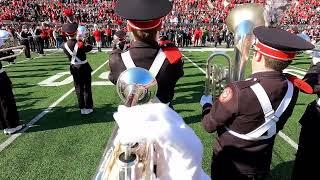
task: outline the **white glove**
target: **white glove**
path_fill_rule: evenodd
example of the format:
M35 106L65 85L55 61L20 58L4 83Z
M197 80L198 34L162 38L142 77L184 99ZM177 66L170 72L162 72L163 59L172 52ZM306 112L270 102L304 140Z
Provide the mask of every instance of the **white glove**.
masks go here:
M319 61L320 63L320 57L313 57L312 61L313 65L316 65Z
M162 103L154 103L152 104L137 105L132 107L119 106L118 111L114 114L114 118L119 126L119 140L123 143L130 143L142 141L154 143L155 155L156 159L155 162L157 166L157 180L181 179L186 180L209 180L210 178L205 173L202 168L203 146L200 140L194 132L184 121L181 116L166 105Z
M202 107L206 104L208 103L212 105L213 104L213 100L212 95L207 95L209 96L203 95L201 98L200 103Z

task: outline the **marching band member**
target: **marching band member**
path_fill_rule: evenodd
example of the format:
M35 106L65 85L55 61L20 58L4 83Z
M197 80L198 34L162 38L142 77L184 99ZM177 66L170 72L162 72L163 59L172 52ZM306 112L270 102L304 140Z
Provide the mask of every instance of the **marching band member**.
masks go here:
M313 89L313 93L318 95L318 99L310 103L307 107L305 112L299 121L301 125L301 129L300 133L298 150L296 156L293 172L292 179L296 180L300 180L309 177L315 177L319 176L317 170L319 169L313 165L317 163L320 158L319 154L320 148L320 144L318 140L314 139L320 136L318 134L318 129L320 126L320 65L320 51L313 51L311 55L313 57L312 59L311 66L304 78L305 81L311 85Z
M27 59L31 59L30 48L29 42L28 38L30 34L29 33L27 28L24 24L24 26L22 26L22 30L19 35L20 39L21 46L22 45L26 46L25 47L25 51L24 49L25 55L25 56Z
M7 75L4 68L3 69L2 64L0 60L0 129L3 129L4 134L9 134L7 135L13 134L21 130L24 126L25 125L19 125L19 117L13 92L12 91L12 83ZM4 42L9 35L9 32L5 33L5 31L1 31L0 34L0 49L4 43ZM7 56L6 52L0 52L0 58L5 57Z
M183 75L183 62L181 59L182 56L177 47L173 43L168 43L161 46L157 43L157 33L160 31L162 23L162 17L166 16L172 9L172 3L167 0L157 0L150 4L150 0L119 0L116 5L115 10L118 15L126 19L127 19L128 31L133 33L135 39L131 46L127 51L123 52L117 49L112 52L109 64L110 70L109 79L112 83L116 84L119 75L128 68L136 67L141 67L149 70L157 80L158 86L157 98L163 103L171 104L174 96L174 90L176 83Z
M40 26L37 26L36 29L35 29L33 34L35 35L34 41L35 41L37 49L37 53L41 54L40 55L40 56L44 55L44 41L41 36L42 30Z
M269 174L272 155L272 151L276 134L281 130L288 119L291 115L297 100L299 88L306 92L310 92L311 87L303 81L290 76L287 76L281 72L291 63L298 51L306 50L315 48L312 44L302 39L296 35L283 30L261 26L254 29L254 33L258 41L255 47L256 52L252 61L252 69L253 73L249 80L235 82L228 84L218 99L212 104L212 97L208 96L203 96L200 102L203 107L202 122L205 130L210 133L217 131L218 135L214 150L211 169L211 173L212 179L220 180L247 179L263 179Z
M129 47L129 45L126 39L126 32L122 31L124 30L120 30L115 32L114 37L112 44L113 44L112 46L113 50L119 49L117 50L123 51L127 50Z
M181 116L166 105L162 103L155 103L153 104L138 105L129 108L124 106L119 106L118 111L114 114L114 118L119 126L118 139L121 143L132 143L144 141L154 144L156 172L156 180L209 180L210 178L204 171L202 168L203 146L200 140L195 133L184 121ZM133 116L136 121L131 121Z
M92 46L84 43L81 39L79 40L76 39L77 33L78 24L74 23L67 23L62 26L62 31L66 33L69 38L67 42L62 45L62 49L67 56L70 62L70 71L73 77L75 89L77 95L80 111L81 109L81 114L89 114L93 112L93 104L91 86L91 74L92 70L87 60L86 53L92 51Z

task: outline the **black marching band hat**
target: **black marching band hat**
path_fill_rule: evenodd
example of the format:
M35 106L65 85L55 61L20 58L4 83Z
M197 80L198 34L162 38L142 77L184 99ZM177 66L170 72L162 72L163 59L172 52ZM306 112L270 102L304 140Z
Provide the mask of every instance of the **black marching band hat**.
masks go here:
M256 27L253 31L254 34L258 40L258 41L255 46L257 51L264 55L269 57L275 60L286 61L292 61L297 53L300 51L314 49L314 45L300 37L295 34L286 31L281 29L264 27L265 26L259 26L261 27Z
M173 6L172 1L173 0L118 0L115 9L116 14L117 14L121 17L127 19L127 24L132 28L139 30L145 30L154 29L161 26L162 23L161 18L165 16L171 12Z
M62 27L62 31L66 33L68 36L72 36L76 34L77 33L78 25L77 23L65 23L67 24L63 24Z
M114 35L116 39L117 38L119 39L122 40L120 39L125 39L126 35L126 32L122 30L118 30L120 31L116 31Z

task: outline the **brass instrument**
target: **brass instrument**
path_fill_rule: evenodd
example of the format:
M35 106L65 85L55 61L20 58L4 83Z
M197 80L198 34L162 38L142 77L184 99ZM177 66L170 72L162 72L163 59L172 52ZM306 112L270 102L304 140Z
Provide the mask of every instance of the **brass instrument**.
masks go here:
M231 60L229 56L225 54L221 53L214 53L208 58L206 66L206 74L205 95L207 96L212 94L214 98L219 95L224 87L224 85L230 82L232 77L231 66ZM226 60L228 64L228 69L226 69L222 66L216 65L218 64L214 64L214 60L219 56L223 57Z
M96 180L149 180L153 179L154 171L153 169L154 165L153 161L154 157L154 151L153 144L148 142L141 142L123 143L117 138L118 132L118 126L116 125L109 140L97 173L95 177ZM146 69L135 67L137 68L132 68L125 71L119 76L117 83L117 90L120 97L123 101L125 105L129 107L137 104L149 102L156 94L157 90L157 83L153 76Z
M15 58L21 54L24 50L25 46L18 46L12 47L14 43L11 35L8 31L2 30L0 30L0 36L1 40L0 45L0 53L9 52L7 51L12 51L12 54L0 58L0 61L5 60L7 60L11 58ZM13 51L13 50L17 50L15 49L22 49L19 52L14 54Z
M251 4L242 4L237 7L232 9L226 20L226 23L229 31L233 32L234 36L234 43L235 59L231 68L230 62L228 69L225 69L211 64L217 56L223 56L229 62L230 58L226 54L220 53L215 53L208 58L207 63L206 82L205 91L205 95L210 95L210 93L214 97L221 92L216 92L216 90L220 91L223 86L222 82L227 81L227 82L243 80L245 79L244 74L245 70L249 57L249 51L254 41L253 29L258 26L264 26L265 24L264 16L263 14L264 10L262 5L249 3ZM229 73L220 73L222 72L226 72L229 71ZM232 69L232 72L229 70Z
M5 60L12 58L14 58L20 55L24 50L25 46L15 46L17 47L13 47L0 49L0 53L3 52L14 50L19 49L21 50L19 52L12 55L6 56L7 57L2 57L1 56L0 61Z

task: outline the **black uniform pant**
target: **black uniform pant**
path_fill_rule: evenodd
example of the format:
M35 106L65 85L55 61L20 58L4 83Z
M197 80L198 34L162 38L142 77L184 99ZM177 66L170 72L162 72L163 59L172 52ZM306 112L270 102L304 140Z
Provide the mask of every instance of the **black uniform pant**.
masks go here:
M320 143L319 138L320 116L320 107L317 106L315 101L309 104L304 114L300 120L301 130L299 140L299 144L294 165L292 177L293 180L297 180L312 179L311 177L315 177L316 180L319 175L318 169L319 165L318 164L320 160Z
M35 52L36 50L36 46L33 38L29 38L29 42L30 46L32 52Z
M240 172L238 168L234 165L232 160L226 155L220 155L222 154L216 155L214 152L213 154L211 166L211 179L214 180L263 180L266 178L267 174L247 174Z
M113 38L111 37L113 36L109 35L107 37L107 47L111 47Z
M15 101L14 96L12 91L11 82L9 78L5 72L1 73L0 74L0 129L10 128L14 128L18 126L19 124L19 118Z
M43 39L44 47L44 48L48 49L49 47L50 42L49 41L49 37L47 37Z
M27 58L31 58L30 47L29 42L28 41L24 41L23 43L22 41L22 45L26 46L25 47L24 51L26 59Z
M44 54L44 49L43 51L44 47L44 40L41 38L36 38L36 40L37 52L40 54Z
M81 109L85 108L88 109L92 109L93 107L93 103L91 85L91 72L92 70L89 64L88 63L83 65L82 65L78 68L72 65L71 65L70 69L73 76L75 89L77 96L80 110Z

